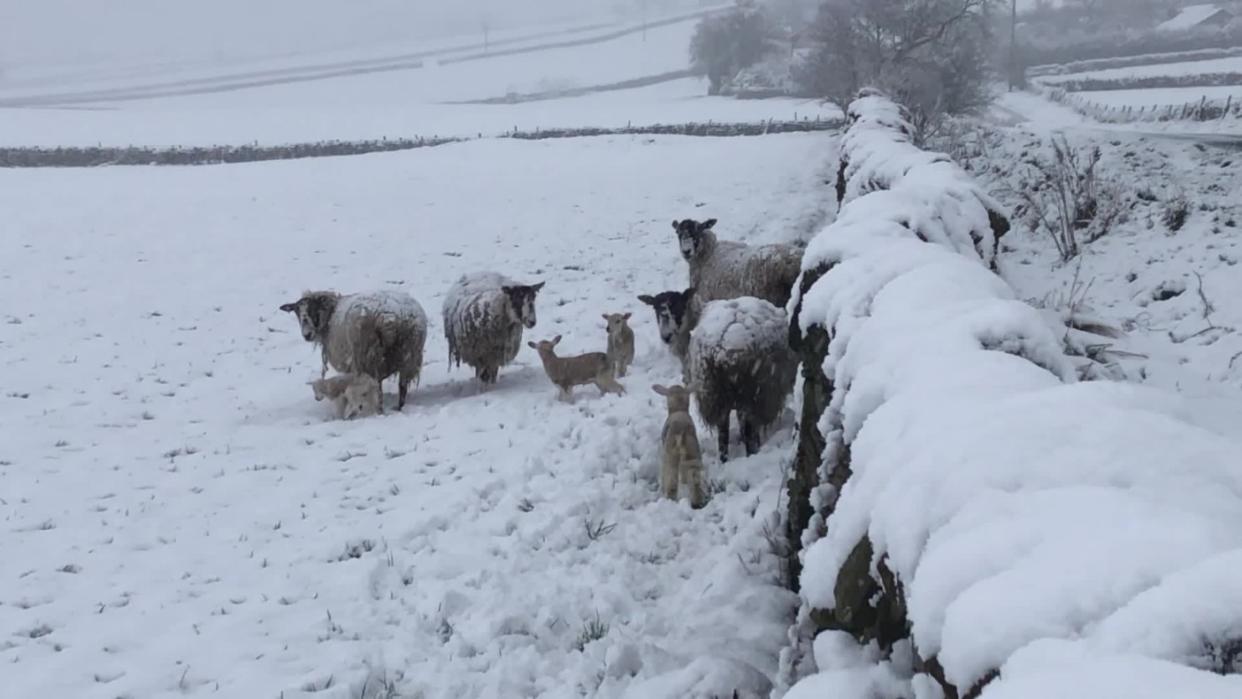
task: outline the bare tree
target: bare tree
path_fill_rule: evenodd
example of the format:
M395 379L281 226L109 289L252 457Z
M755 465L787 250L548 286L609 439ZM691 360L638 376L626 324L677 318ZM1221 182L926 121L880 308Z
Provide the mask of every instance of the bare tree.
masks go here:
M996 0L828 0L822 4L813 31L818 47L814 56L798 71L803 90L844 104L862 87L871 84L890 90L910 109L916 119L931 124L943 113L969 112L987 103L989 95L986 89L991 43L991 11Z
M709 95L719 94L725 83L741 70L757 63L768 49L768 23L764 14L749 1L739 1L736 9L729 12L706 17L697 25L690 47L692 65L697 72L709 78Z

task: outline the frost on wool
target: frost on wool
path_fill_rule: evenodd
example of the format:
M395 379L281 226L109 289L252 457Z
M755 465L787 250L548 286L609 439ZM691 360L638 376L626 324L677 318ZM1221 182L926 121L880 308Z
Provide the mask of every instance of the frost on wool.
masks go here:
M298 301L281 305L281 310L297 314L304 339L320 345L323 362L321 379L329 366L342 373L363 374L381 382L396 373L399 383L398 410L404 406L409 384L417 385L421 372L427 328L427 318L420 304L411 295L391 290L343 295L330 291L305 292Z
M691 335L688 365L697 406L706 423L717 432L721 461L727 460L730 413L736 411L747 455L758 452L761 431L776 421L784 409L796 377L796 358L788 344L788 320L783 310L764 300L752 297L707 302L697 326Z
M463 275L450 287L442 307L445 337L448 343L449 361L459 366L464 363L475 369L477 377L485 384L495 383L500 368L510 363L520 351L523 330L535 327L537 318L535 307L536 296L545 284L523 285L495 272L479 272Z
M681 253L689 266L689 286L695 289L692 308L701 309L706 302L749 296L759 298L781 307L786 306L799 271L801 252L797 247L785 244L751 246L741 242L720 240L712 229L716 223L716 218L700 222L690 219L672 222L677 234Z

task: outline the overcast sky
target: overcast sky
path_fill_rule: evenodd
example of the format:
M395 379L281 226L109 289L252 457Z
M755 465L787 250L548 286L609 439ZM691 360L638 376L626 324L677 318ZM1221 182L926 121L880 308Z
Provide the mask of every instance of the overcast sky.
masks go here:
M213 57L235 58L361 46L372 43L477 33L481 16L489 15L497 27L612 17L619 7L638 8L644 0L0 0L0 62L12 65L38 65L196 60ZM697 0L645 0L652 12L697 4Z

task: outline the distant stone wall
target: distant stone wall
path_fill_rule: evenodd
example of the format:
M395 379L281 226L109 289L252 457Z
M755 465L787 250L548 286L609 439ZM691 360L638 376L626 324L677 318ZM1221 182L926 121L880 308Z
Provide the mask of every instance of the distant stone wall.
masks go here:
M381 139L352 141L324 141L309 143L274 145L232 145L189 147L126 146L122 147L0 147L0 167L92 167L114 165L203 165L355 155L432 147L486 138L445 137ZM540 129L532 131L514 131L498 137L528 140L616 135L674 135L708 137L750 136L783 133L839 130L842 122L831 120L802 120L731 123L706 122L601 128Z

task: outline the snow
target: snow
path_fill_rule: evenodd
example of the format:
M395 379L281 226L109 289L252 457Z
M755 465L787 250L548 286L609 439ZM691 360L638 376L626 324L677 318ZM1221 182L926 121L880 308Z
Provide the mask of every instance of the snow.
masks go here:
M848 445L850 473L819 538L809 537L800 580L804 609L832 610L841 567L864 536L873 547L872 571L882 561L901 583L913 644L921 658L937 658L949 683L964 691L997 669L1001 677L986 686L981 697L1236 696L1242 679L1212 675L1216 658L1204 649L1237 641L1242 617L1236 611L1236 567L1242 555L1242 434L1206 424L1199 405L1158 388L1108 382L1075 382L1056 319L1018 300L1013 289L969 256L903 234L889 219L855 215L869 199L872 211L900 203L878 191L852 200L810 245L804 268L829 267L802 300L800 324L823 323L832 337L824 369L836 389L821 424L829 457ZM818 673L801 681L785 696L936 696L938 690L895 652L881 663L834 632L825 632L813 644ZM890 148L896 138L874 129L846 134L843 149Z
M1198 4L1183 7L1176 16L1156 26L1156 31L1185 31L1196 27L1212 17L1223 9L1217 4Z
M1119 80L1149 77L1159 77L1192 76L1217 73L1233 73L1242 72L1242 56L1199 61L1178 62L1089 71L1048 76L1037 78L1040 82L1052 85L1068 81L1085 80Z
M304 385L320 371L317 353L278 306L307 288L400 289L433 306L464 272L482 268L544 281L537 332L601 350L606 340L599 313L630 309L635 295L685 278L666 221L699 205L736 224L751 243L782 242L822 208L828 136L794 134L734 139L612 137L533 142L483 141L404 153L231 166L0 171L0 205L6 212L6 254L0 257L0 363L5 369L0 450L0 543L12 563L0 577L0 665L12 696L355 696L388 680L402 696L686 696L721 688L766 692L797 600L777 580L778 563L763 533L773 528L790 432L779 429L756 456L708 466L713 496L703 511L659 498L655 484L664 402L648 390L561 404L552 398L535 354L525 349L489 391L480 391L472 373L447 366L438 318L432 318L423 376L404 412L341 423ZM651 314L633 315L638 354L628 386L675 382L681 368L659 341Z
M1101 697L1124 697L1128 699L1164 699L1168 697L1193 697L1197 699L1231 699L1242 694L1242 678L1198 672L1180 665L1132 655L1102 653L1087 644L1061 640L1048 640L1033 645L1014 656L1005 666L1000 679L985 689L980 699L1036 699L1052 696L1065 699L1097 699Z
M125 104L115 109L0 109L0 146L62 145L66 146L123 145L182 146L256 143L275 144L329 140L351 140L410 137L495 135L520 130L591 127L622 128L628 125L677 124L692 122L749 122L801 118L839 119L840 111L834 107L800 99L745 100L706 96L706 83L693 77L640 88L596 93L577 97L512 104L462 105L398 101L404 93L394 93L390 100L367 104L332 101L281 106L256 104L182 106L180 99Z
M520 130L707 122L752 122L773 119L839 119L841 110L810 99L744 100L706 96L706 80L675 75L688 68L688 43L696 21L687 20L598 42L440 65L428 57L421 68L367 72L377 66L410 64L412 59L309 54L243 68L224 63L144 79L102 77L78 86L0 85L0 127L0 146L54 146L137 145L170 146L272 144L328 140L495 135ZM504 98L510 94L544 93L545 99L507 104L466 104L462 101ZM630 80L664 75L663 82L621 90L590 91ZM58 106L30 99L42 93L64 94L71 101ZM517 45L545 46L565 39L551 37ZM585 94L557 96L577 89Z
M338 308L343 317L347 316L356 308L364 314L385 314L410 320L425 329L427 324L426 312L418 302L406 293L388 289L381 289L376 291L346 295L342 298Z
M987 211L989 206L999 211L993 199L944 154L927 152L914 146L909 137L911 127L895 104L880 96L864 96L852 103L847 110L848 129L841 139L841 153L846 163L843 206L838 218L843 228L848 221L867 227L878 218L898 224L927 240L943 244L963 253L970 251L987 263L992 261L994 242ZM813 269L822 262L818 254L808 254L803 261L803 269ZM864 197L873 192L879 196Z
M788 318L783 310L764 300L752 297L740 297L735 299L712 301L706 304L691 337L692 345L699 348L700 356L709 356L766 349L775 341L777 345L783 345L787 339Z

